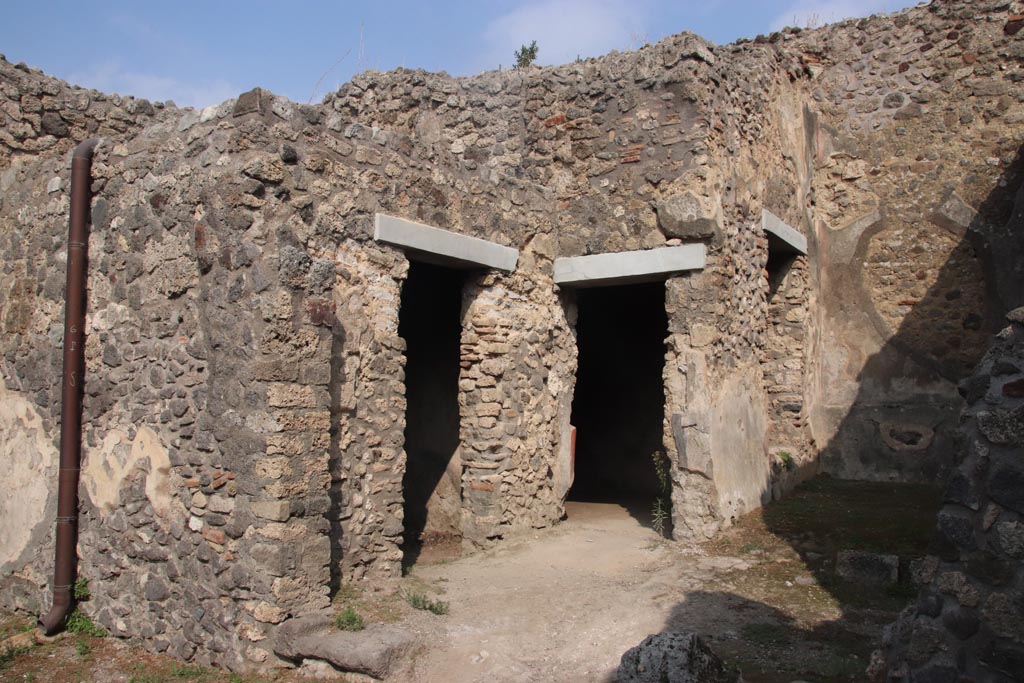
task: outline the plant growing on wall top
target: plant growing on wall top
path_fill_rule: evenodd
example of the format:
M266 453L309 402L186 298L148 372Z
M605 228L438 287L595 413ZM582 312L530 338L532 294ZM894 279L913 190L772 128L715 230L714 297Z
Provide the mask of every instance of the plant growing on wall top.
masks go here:
M523 68L532 65L536 58L539 50L536 40L533 40L529 46L523 44L520 49L515 51L514 54L516 61L516 68Z

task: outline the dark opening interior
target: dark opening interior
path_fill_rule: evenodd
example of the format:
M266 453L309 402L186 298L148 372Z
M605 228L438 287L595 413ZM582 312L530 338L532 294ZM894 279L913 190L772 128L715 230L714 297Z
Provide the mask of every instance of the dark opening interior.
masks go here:
M649 283L578 290L577 340L579 353L577 379L572 409L572 423L577 429L574 482L569 493L569 500L618 503L647 516L653 501L661 495L653 455L662 449L664 402L663 373L666 337L668 331L664 282Z
M768 277L769 290L767 299L770 303L774 298L778 290L793 264L796 258L797 254L791 251L787 251L774 246L770 239L768 258L766 266Z
M462 272L428 263L411 262L408 277L403 287L399 321L399 333L406 341L405 385L407 402L405 436L406 470L403 480L404 512L404 560L407 565L414 563L424 544L454 539L459 536L461 505L461 472L453 459L459 444L459 421L458 388L461 326Z

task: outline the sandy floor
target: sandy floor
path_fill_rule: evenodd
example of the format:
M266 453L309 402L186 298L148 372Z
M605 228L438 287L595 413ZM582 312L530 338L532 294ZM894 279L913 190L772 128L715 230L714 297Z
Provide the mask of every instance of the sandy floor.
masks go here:
M415 619L414 628L432 645L412 664L392 679L451 683L485 681L610 681L622 654L649 634L664 631L684 591L709 578L709 574L728 568L744 568L747 564L740 559L688 557L645 527L618 505L569 502L567 520L555 529L510 542L494 550L445 564L414 568L414 578L443 589L443 599L450 603L450 614L440 617L424 614Z
M747 683L861 683L871 650L877 647L883 629L915 593L911 585L869 590L835 581L831 560L841 548L897 554L907 560L924 555L940 493L927 488L825 480L810 482L789 498L738 520L738 524L699 548L665 541L623 508L615 505L569 503L568 519L552 529L505 541L488 551L459 558L459 544L439 544L426 550L398 586L348 587L337 596L335 610L353 607L370 624L384 622L412 631L420 645L389 677L387 683L520 683L611 683L622 654L652 633L682 630L698 632L728 664L740 668ZM114 683L235 683L296 682L305 673L328 673L320 666L241 677L203 667L185 665L116 640L71 634L0 661L0 681L72 683L107 681ZM439 615L413 609L401 596L417 591L448 603L448 614ZM0 614L0 638L19 633L33 624L21 616ZM365 677L333 672L335 681L368 681Z

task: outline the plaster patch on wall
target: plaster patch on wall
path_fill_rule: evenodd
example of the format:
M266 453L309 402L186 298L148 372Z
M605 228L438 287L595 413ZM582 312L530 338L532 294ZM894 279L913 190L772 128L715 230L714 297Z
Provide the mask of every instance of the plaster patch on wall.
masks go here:
M166 449L155 432L144 426L138 430L133 441L125 431L114 429L109 432L98 449L92 449L88 452L82 474L83 483L90 499L104 518L119 505L121 490L137 468L146 472L146 496L158 517L166 520L171 512L170 460Z
M766 398L759 372L743 369L726 376L716 386L716 398L713 408L711 430L714 460L714 479L719 495L719 509L724 520L731 520L764 504L769 490L769 468L764 446L767 427Z
M16 562L30 544L35 531L46 523L46 510L59 453L47 436L41 417L30 402L20 395L8 389L0 377L0 478L11 491L16 491L17 495L0 497L0 563L0 571L9 563Z

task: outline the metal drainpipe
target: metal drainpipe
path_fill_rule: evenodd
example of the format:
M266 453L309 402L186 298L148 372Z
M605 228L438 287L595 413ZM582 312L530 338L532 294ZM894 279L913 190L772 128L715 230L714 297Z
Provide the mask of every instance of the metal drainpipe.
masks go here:
M83 394L85 303L87 276L88 225L90 221L91 191L91 167L94 150L100 142L100 138L91 138L79 144L72 154L71 188L66 289L60 448L53 595L53 603L49 612L40 618L39 624L46 635L52 635L63 627L72 606L72 588L75 578L77 559L77 493L80 469L82 398Z

